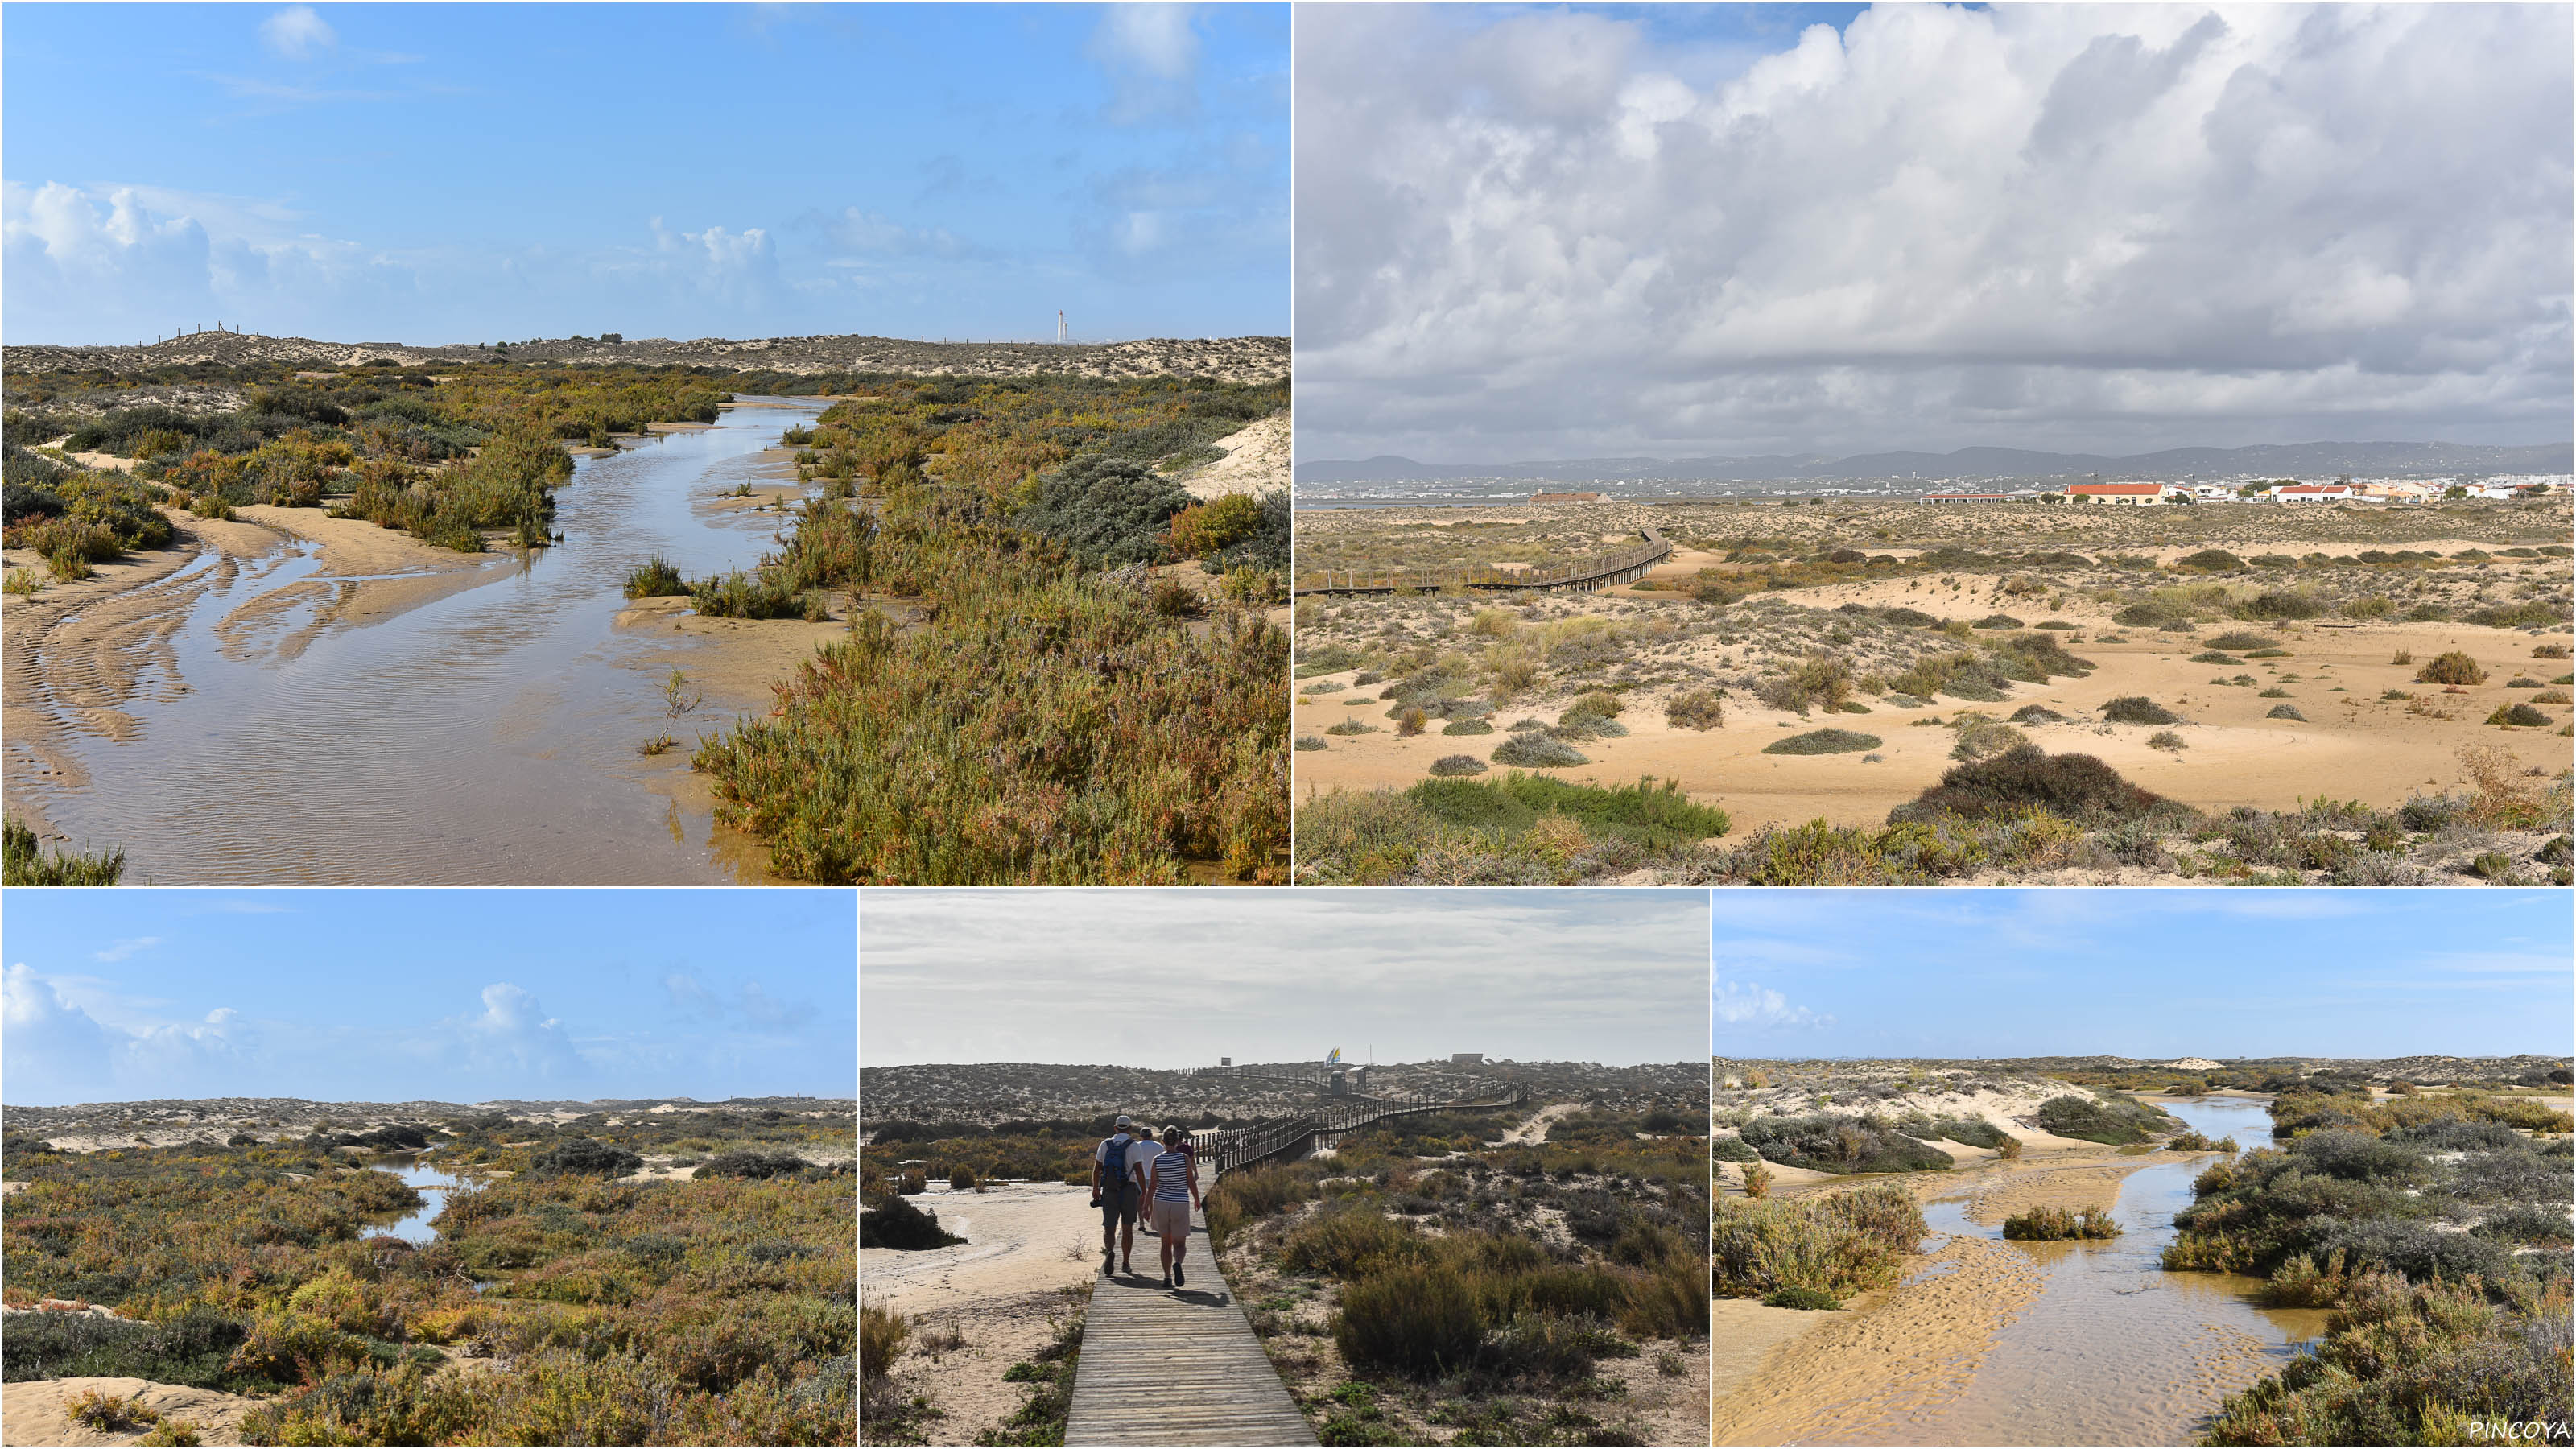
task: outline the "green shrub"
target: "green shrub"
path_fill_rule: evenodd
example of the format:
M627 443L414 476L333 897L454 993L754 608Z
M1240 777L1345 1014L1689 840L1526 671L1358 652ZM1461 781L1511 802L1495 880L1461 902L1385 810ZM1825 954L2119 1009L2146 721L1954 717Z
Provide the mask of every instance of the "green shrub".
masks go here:
M2225 550L2211 548L2177 559L2178 566L2213 572L2241 570L2246 567L2245 560Z
M122 850L88 853L44 850L32 829L13 820L0 827L0 858L5 858L5 884L12 886L113 886L119 882L126 861Z
M2489 715L2485 722L2490 725L2532 727L2546 725L2553 721L2550 716L2526 703L2517 702L2508 706L2501 706Z
M1442 733L1447 736L1473 736L1493 734L1496 728L1488 720L1481 718L1452 720L1444 726Z
M1902 1258L1917 1251L1928 1231L1915 1195L1900 1183L1883 1183L1847 1190L1812 1194L1793 1199L1725 1198L1715 1203L1712 1221L1712 1291L1719 1297L1764 1297L1787 1288L1802 1288L1839 1299L1868 1290L1894 1286L1901 1276Z
M2035 745L2025 745L1993 758L1952 766L1938 784L1889 814L1890 825L1913 821L1930 823L1950 814L1973 820L2014 818L2036 806L2070 819L2104 823L2149 817L2166 805L2162 798L2131 784L2098 758L2080 754L2049 755Z
M1589 763L1589 758L1569 744L1538 732L1525 732L1515 734L1492 751L1491 758L1497 764L1535 768L1557 768L1577 766Z
M2300 722L2306 722L2306 716L2293 706L2286 704L2273 706L2267 713L2266 718L2290 720Z
M2121 1236L2122 1230L2106 1209L2086 1208L2079 1214L2061 1207L2041 1206L2007 1217L2001 1232L2006 1240L2049 1241L2076 1239L2105 1239Z
M2143 696L2124 696L2114 698L2101 707L2106 720L2111 722L2145 725L2163 725L2181 722L2181 717Z
M1704 688L1675 693L1667 698L1665 706L1667 721L1672 727L1704 732L1722 727L1724 722L1724 689Z
M657 553L645 564L630 572L624 588L625 598L636 598L684 595L692 592L675 565Z
M1946 1170L1954 1164L1949 1155L1870 1118L1847 1114L1821 1113L1794 1117L1756 1117L1738 1129L1743 1140L1768 1160L1804 1169L1838 1174Z
M1429 774L1439 777L1471 776L1486 773L1489 768L1485 761L1471 755L1456 754L1439 758L1429 768Z
M2132 1102L2104 1100L2089 1096L2063 1095L2045 1101L2034 1115L2042 1127L2054 1135L2112 1145L2124 1145L2146 1141L2152 1128L2162 1120L2159 1115Z
M2489 675L2472 657L2461 651L2446 651L2422 666L2414 677L2414 682L2447 685L2475 685L2484 683Z
M1025 529L1060 542L1088 567L1105 568L1134 563L1157 564L1169 560L1170 521L1196 502L1186 491L1139 459L1097 453L1084 455L1039 479L1035 495L1015 520Z
M1786 755L1811 755L1859 752L1876 749L1883 745L1883 740L1877 736L1834 728L1827 728L1785 737L1765 747L1762 753Z
M560 1177L616 1177L634 1173L642 1167L641 1155L586 1137L574 1137L552 1145L532 1159L529 1175L537 1178Z
M1345 1286L1333 1335L1345 1361L1358 1371L1382 1371L1429 1379L1473 1366L1485 1334L1475 1298L1458 1274L1442 1266L1405 1266Z
M860 1246L922 1251L965 1243L965 1239L950 1234L938 1224L936 1211L921 1208L899 1193L860 1213Z
M1803 1310L1832 1310L1841 1308L1841 1300L1830 1293L1807 1287L1791 1285L1780 1288L1762 1297L1761 1301L1765 1306Z
M2221 634L2205 641L2213 649L2237 651L2241 652L2276 647L2280 641L2275 637L2255 632L2238 630Z

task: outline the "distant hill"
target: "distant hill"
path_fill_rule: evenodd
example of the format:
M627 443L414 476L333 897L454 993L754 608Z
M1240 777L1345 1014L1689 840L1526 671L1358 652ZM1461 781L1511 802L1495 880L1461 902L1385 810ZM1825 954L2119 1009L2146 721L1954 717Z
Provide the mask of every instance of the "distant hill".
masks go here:
M1363 483L1475 478L1567 483L1619 478L1671 481L1753 482L1798 479L1849 479L1917 476L1932 479L2137 475L2155 477L2262 475L2294 476L2576 472L2576 443L2506 446L2395 442L2320 442L2227 449L2186 447L2123 457L1974 446L1947 453L1895 451L1827 459L1816 455L1659 459L1639 457L1457 465L1425 464L1390 454L1362 460L1321 460L1297 463L1293 474L1299 483Z
M471 343L430 345L370 342L337 342L226 331L202 332L143 346L12 345L0 351L0 362L12 374L102 368L131 371L170 367L290 364L320 369L359 366L379 357L403 366L480 360L711 367L742 371L766 370L802 375L838 371L1015 376L1060 372L1097 376L1207 376L1235 382L1268 382L1288 374L1291 354L1286 338L1156 339L1094 344L936 343L850 334L734 340L716 338L611 340L581 337L511 342L505 352Z

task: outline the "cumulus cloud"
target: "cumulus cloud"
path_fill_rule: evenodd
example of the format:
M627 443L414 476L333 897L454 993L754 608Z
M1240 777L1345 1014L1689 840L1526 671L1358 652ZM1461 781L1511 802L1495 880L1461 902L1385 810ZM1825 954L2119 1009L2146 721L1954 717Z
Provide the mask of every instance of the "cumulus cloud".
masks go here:
M800 223L818 226L835 249L865 257L932 257L944 260L972 259L987 256L985 250L940 227L907 227L880 214L852 206L834 214L810 213Z
M1723 79L1696 79L1636 21L1593 15L1334 5L1301 12L1297 29L1297 283L1301 456L1400 451L1439 461L1645 453L1835 452L1984 443L2109 450L2357 437L2529 443L2568 436L2570 381L2570 13L2562 7L1889 7L1802 36Z
M1794 1005L1779 991L1742 982L1720 981L1713 984L1711 999L1713 1019L1721 1026L1764 1030L1787 1029L1825 1029L1834 1026L1834 1018Z
M115 1037L89 1014L66 1001L53 982L22 963L9 965L0 977L0 1063L5 1063L5 1083L0 1083L0 1093L10 1102L45 1105L97 1099L111 1078Z
M481 991L482 1013L453 1020L450 1044L475 1071L493 1074L500 1083L567 1081L585 1075L585 1065L561 1021L546 1015L535 995L507 982L490 984Z
M276 54L291 59L307 59L337 47L337 33L310 6L298 5L274 13L260 24L262 42Z

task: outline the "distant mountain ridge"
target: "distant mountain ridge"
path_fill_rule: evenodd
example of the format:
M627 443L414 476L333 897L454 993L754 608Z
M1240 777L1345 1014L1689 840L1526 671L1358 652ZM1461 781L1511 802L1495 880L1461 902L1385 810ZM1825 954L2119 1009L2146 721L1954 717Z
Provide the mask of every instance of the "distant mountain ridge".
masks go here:
M1468 465L1425 464L1390 454L1359 460L1319 460L1295 464L1294 477L1300 483L1361 483L1483 478L1569 483L1614 478L1678 481L1742 482L1920 476L1929 479L2142 475L2154 477L2260 475L2281 476L2576 472L2576 442L2515 446L2391 442L2319 442L2232 448L2185 447L2129 456L2048 452L1996 447L1967 447L1948 453L1894 451L1830 458L1812 454L1674 459L1627 457Z

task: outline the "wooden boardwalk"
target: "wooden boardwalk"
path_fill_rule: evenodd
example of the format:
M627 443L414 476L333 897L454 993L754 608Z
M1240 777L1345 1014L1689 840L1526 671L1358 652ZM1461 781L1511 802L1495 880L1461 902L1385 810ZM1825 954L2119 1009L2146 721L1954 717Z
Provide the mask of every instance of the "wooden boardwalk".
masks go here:
M1096 1279L1086 1320L1064 1441L1067 1445L1208 1444L1250 1446L1315 1445L1317 1438L1277 1375L1213 1259L1202 1221L1196 1219L1184 1264L1187 1287L1166 1291L1159 1287L1159 1239L1137 1233L1134 1275Z

